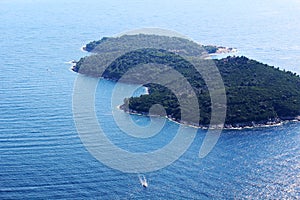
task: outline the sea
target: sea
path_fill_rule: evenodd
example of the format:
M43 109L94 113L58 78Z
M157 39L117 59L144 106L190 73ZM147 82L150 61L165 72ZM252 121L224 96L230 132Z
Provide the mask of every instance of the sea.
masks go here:
M296 0L227 0L190 0L186 1L174 0L133 0L129 1L115 0L108 1L88 0L0 0L0 167L0 199L300 199L300 123L294 122L272 127L236 130L223 130L217 143L208 155L202 158L198 155L207 131L198 129L191 144L178 159L157 170L145 172L141 169L139 173L128 173L111 166L94 156L81 139L75 123L73 106L74 88L78 75L70 70L70 60L77 60L90 54L81 50L82 46L91 41L136 29L153 27L175 31L200 43L236 48L239 54L282 69L300 74L300 2ZM97 118L107 137L112 143L131 153L151 152L164 147L175 137L180 125L166 119L159 134L145 139L126 134L119 129L113 118L113 108L110 103L112 92L116 83L106 80L100 80L95 92L95 110ZM151 121L148 117L122 113L141 126L147 127ZM134 164L123 158L119 162L120 166L129 166ZM185 127L187 137L194 132L195 128ZM141 177L147 181L149 187L143 188L140 182ZM138 88L136 96L143 93L145 88ZM96 79L81 76L88 82Z

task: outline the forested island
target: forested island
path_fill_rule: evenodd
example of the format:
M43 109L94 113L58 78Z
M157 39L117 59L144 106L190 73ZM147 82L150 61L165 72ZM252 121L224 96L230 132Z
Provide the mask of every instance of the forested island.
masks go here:
M185 121L185 123L199 126L205 128L210 124L211 112L211 104L210 93L205 82L190 60L198 60L195 63L204 70L211 60L204 59L211 53L217 53L219 50L226 49L230 52L235 50L230 48L211 46L204 46L186 39L174 37L138 34L140 35L125 35L117 38L109 37L102 38L101 40L92 42L86 45L84 49L93 53L92 55L82 58L74 65L73 70L79 73L95 77L101 77L117 81L129 70L138 65L152 63L170 66L184 76L191 86L198 99L200 111L199 123L192 120L195 118L192 115L190 121ZM217 60L213 60L220 73L224 83L227 101L227 111L225 123L225 128L248 127L267 125L274 125L286 120L295 120L299 119L300 111L300 78L297 74L267 65L243 56L239 57L233 56ZM149 94L138 97L133 97L124 99L124 103L121 107L126 111L132 113L148 114L151 107L155 104L160 104L165 108L167 117L179 122L181 122L181 114L180 105L177 98L169 88L156 84L145 84L149 89ZM144 76L137 73L133 78L121 80L130 83L141 83ZM157 76L163 72L153 66L149 71L149 76ZM187 100L188 95L184 94Z

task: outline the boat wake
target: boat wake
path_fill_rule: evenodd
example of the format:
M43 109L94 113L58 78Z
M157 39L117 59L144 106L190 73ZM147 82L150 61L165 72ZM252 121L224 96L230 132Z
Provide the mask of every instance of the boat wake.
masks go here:
M148 185L146 177L143 175L138 175L139 180L142 186L146 188L148 187Z

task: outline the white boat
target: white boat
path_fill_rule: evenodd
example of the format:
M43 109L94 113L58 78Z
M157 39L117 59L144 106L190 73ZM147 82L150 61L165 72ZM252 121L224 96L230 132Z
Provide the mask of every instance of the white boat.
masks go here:
M148 184L145 176L141 175L139 175L139 178L141 185L145 188L149 187L148 186Z
M142 182L142 186L146 188L148 187L148 183L146 181L146 180Z

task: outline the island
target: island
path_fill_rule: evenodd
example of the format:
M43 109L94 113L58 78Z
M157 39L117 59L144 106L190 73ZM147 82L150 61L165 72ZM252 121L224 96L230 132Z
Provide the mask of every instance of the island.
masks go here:
M73 67L73 71L90 76L97 77L101 77L115 81L118 81L127 71L140 64L156 63L172 67L186 78L190 84L198 99L200 111L199 121L195 122L192 115L188 121L182 123L194 125L203 128L207 128L210 123L211 113L211 103L210 94L206 84L201 75L189 61L192 59L196 60L200 67L205 68L211 60L206 59L209 54L215 53L234 52L234 48L219 47L211 45L205 46L183 38L164 36L138 34L140 35L126 35L119 37L105 37L100 40L91 42L84 47L84 50L92 53L91 55L80 59ZM300 110L300 77L295 73L270 66L244 56L229 56L226 58L213 60L220 73L224 83L227 101L227 110L225 124L225 128L235 128L256 127L268 125L276 125L286 121L295 120L299 120ZM145 85L149 90L149 94L142 95L138 97L131 97L124 99L124 104L119 107L127 112L148 115L150 108L155 104L161 104L165 110L165 116L177 122L182 122L181 116L180 105L177 98L169 88L154 83L150 83ZM122 81L130 83L140 83L143 78L142 75L137 74L129 79L122 79ZM148 69L150 74L154 76L163 72L155 68ZM184 94L188 102L188 95Z

